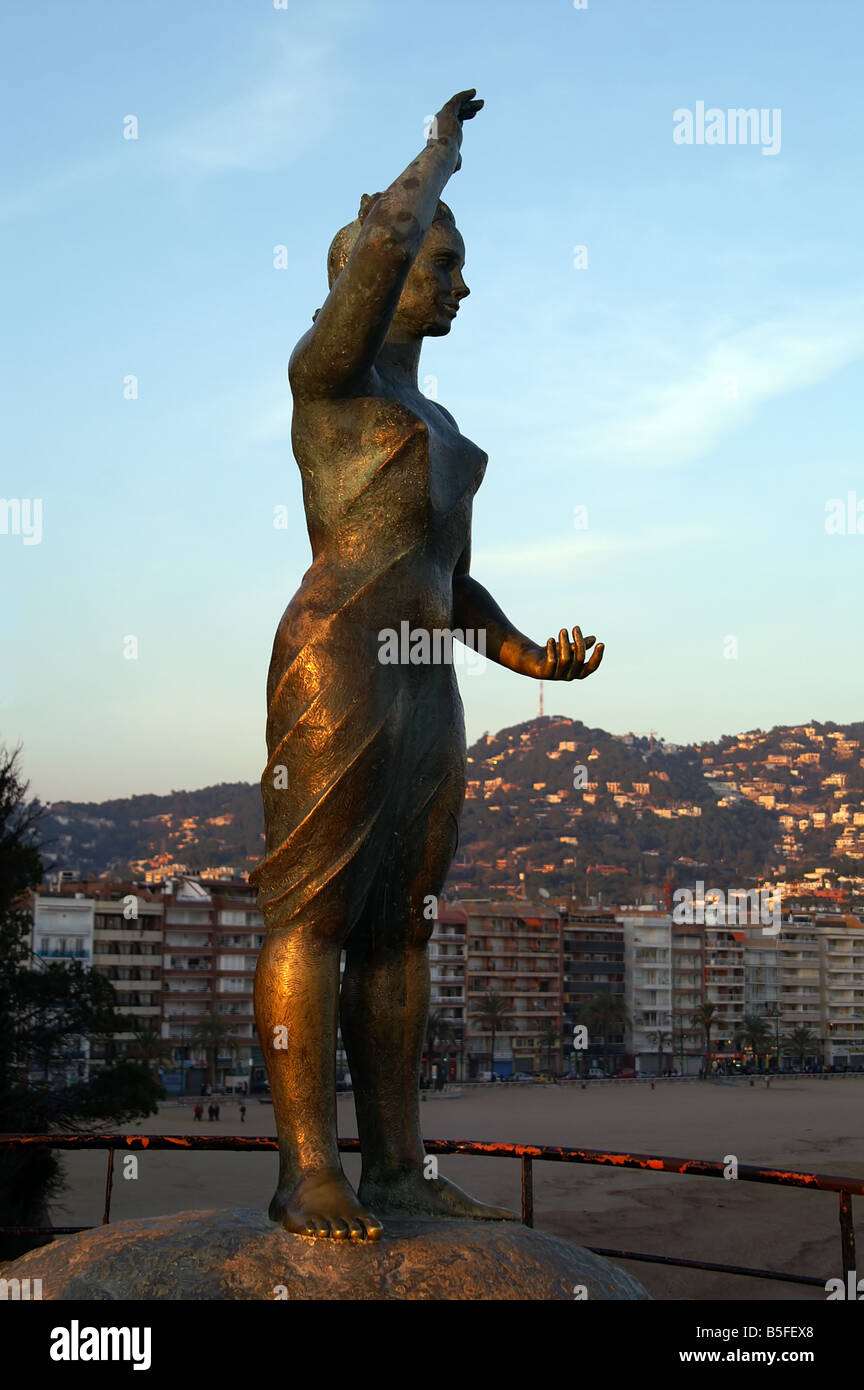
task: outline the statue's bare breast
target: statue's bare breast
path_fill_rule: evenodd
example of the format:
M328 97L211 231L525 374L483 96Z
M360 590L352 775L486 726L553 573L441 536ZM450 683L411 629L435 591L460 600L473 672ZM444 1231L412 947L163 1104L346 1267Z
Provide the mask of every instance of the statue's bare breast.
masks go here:
M307 576L326 589L329 603L337 592L342 600L350 587L364 585L389 566L398 565L400 599L404 601L406 617L418 625L450 626L453 572L470 539L473 496L483 478L488 455L460 432L446 410L417 393L395 397L360 395L326 403L305 402L294 411L293 442L303 481L304 502L315 564Z

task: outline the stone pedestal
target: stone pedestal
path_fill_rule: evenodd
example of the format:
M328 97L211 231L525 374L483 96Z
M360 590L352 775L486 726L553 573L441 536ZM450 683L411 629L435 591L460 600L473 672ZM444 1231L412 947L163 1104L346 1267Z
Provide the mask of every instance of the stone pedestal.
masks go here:
M194 1300L575 1300L638 1300L650 1297L632 1276L606 1260L564 1240L516 1224L436 1220L388 1220L381 1241L370 1243L290 1236L258 1210L204 1210L116 1223L62 1238L16 1260L1 1271L4 1278L42 1278L42 1300Z

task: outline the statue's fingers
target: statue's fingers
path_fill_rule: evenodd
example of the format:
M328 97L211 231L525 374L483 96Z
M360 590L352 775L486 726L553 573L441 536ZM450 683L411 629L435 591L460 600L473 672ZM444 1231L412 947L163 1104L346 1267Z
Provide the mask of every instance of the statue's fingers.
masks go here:
M544 678L554 678L557 672L558 664L558 656L557 645L555 639L551 637L547 640L546 647L546 661L544 671Z
M581 632L577 626L573 628L573 642L571 647L569 634L564 631L560 634L559 642L562 649L569 653L566 661L562 661L559 678L567 681L571 681L576 678L584 660L584 648L582 642Z
M559 670L559 679L570 681L574 678L580 668L581 662L579 654L578 642L574 637L574 642L571 646L569 634L563 632L559 640L559 647L565 654Z
M469 101L461 110L460 113L460 119L465 120L473 118L484 105L484 101L480 99Z
M583 679L596 671L601 663L605 649L604 643L598 643L588 662L579 673L578 678Z

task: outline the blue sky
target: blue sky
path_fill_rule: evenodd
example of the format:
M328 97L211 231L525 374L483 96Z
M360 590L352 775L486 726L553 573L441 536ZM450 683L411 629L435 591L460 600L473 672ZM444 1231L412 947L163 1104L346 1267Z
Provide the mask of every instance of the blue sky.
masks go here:
M49 2L5 11L0 121L4 130L0 228L5 279L1 497L42 500L41 542L0 533L0 740L23 744L23 767L43 799L91 799L259 777L264 761L264 690L273 632L310 559L292 451L286 360L326 293L326 247L366 193L386 188L424 144L424 121L455 92L474 85L487 106L465 129L463 167L444 192L466 240L468 299L451 334L426 344L420 373L491 460L475 505L473 570L517 625L540 641L576 621L608 643L602 671L587 682L545 687L546 709L619 732L656 730L679 742L783 722L862 718L860 599L864 535L826 532L826 503L864 491L859 419L864 345L860 94L861 8L852 0L645 3L629 0L452 3L303 0L193 0L121 4ZM674 143L674 111L705 107L781 110L781 148ZM535 714L538 685L490 665L483 677L461 677L469 739ZM288 269L274 269L274 246L287 246ZM289 507L288 530L272 525L278 505ZM138 140L122 138L128 115L138 118ZM123 399L127 376L138 378L138 399ZM137 660L123 657L126 637L138 639ZM575 246L587 247L587 268L574 268Z

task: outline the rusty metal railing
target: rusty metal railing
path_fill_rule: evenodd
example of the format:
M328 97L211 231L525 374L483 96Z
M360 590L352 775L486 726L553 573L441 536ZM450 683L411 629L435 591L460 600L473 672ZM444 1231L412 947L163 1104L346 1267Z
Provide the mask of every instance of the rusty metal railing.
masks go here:
M465 1140L425 1140L426 1152L435 1155L465 1155L521 1159L522 1223L534 1227L534 1161L603 1166L724 1179L727 1169L722 1162L610 1151ZM278 1149L276 1137L258 1136L106 1134L0 1135L0 1151L16 1149L108 1150L104 1211L101 1224L109 1224L115 1152L135 1150L175 1150L263 1152ZM843 1280L856 1268L852 1196L864 1196L864 1179L738 1164L736 1181L764 1183L796 1189L838 1193ZM602 1256L825 1288L826 1281L823 1277L602 1247L586 1247ZM82 1226L18 1227L0 1227L0 1234L64 1235L95 1228ZM360 1139L346 1138L338 1140L340 1152L360 1153Z

